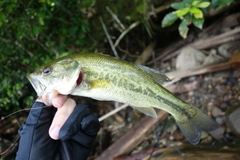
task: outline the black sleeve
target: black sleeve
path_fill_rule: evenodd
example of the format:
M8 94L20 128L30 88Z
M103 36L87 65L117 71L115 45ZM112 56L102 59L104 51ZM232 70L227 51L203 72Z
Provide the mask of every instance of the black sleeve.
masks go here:
M91 145L95 138L99 130L100 126L98 119L94 115L90 114L88 107L84 105L80 105L76 106L73 112L67 120L63 126L60 131L60 140L55 140L51 139L48 133L49 128L51 124L53 118L56 112L56 108L52 107L44 107L44 104L37 102L35 102L30 112L26 122L23 126L19 131L20 137L19 148L17 154L16 160L49 160L47 159L56 160L85 160L88 156L91 151Z
M48 157L53 157L56 152L57 147L59 142L54 140L49 137L48 131L55 113L56 109L52 107L45 107L45 105L44 104L39 102L35 102L32 108L26 121L22 127L19 131L20 136L21 136L19 144L19 148L17 154L16 160L34 160L37 156L39 160Z

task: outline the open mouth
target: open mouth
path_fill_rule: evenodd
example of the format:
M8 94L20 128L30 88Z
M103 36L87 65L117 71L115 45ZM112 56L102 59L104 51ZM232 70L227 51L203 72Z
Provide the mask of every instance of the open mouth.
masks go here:
M34 89L37 93L39 95L47 88L42 84L40 83L38 79L34 76L30 74L31 75L27 76L28 79L32 85Z

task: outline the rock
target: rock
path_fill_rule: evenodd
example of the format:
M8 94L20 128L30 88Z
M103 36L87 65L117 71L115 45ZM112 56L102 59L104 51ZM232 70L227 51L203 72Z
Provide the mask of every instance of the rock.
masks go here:
M226 130L222 127L221 127L217 128L217 129L210 132L208 133L210 134L216 139L220 140L222 138L225 131Z
M222 117L218 117L217 116L216 121L219 125L222 125L224 122L224 118Z
M232 57L232 53L231 53L228 51L229 49L233 44L231 43L226 43L228 44L224 44L218 47L218 51L220 55L227 59L230 59Z
M186 70L190 70L197 67L201 66L201 65L205 58L206 57L202 52L191 47L187 47L183 49L182 50L178 56L176 60L176 69L178 70L182 70L182 71Z
M213 74L214 79L220 79L218 80L229 77L230 76L230 72L228 70L226 71L222 71L214 73Z
M210 65L218 63L222 61L222 58L216 54L216 50L212 49L207 57L204 59L203 64L204 65Z
M223 114L221 110L222 109L220 109L217 107L213 107L212 112L212 116L217 117Z
M240 77L240 70L234 70L233 75L233 77Z
M220 104L220 107L222 111L226 111L226 110L228 106L228 104L224 102Z
M238 106L232 106L234 107L229 107L229 108L226 113L225 116L225 120L227 125L230 129L233 132L237 135L240 135L240 115L239 117L240 113L240 107Z
M229 92L229 91L228 87L224 85L219 84L215 86L215 88L219 94L225 94Z

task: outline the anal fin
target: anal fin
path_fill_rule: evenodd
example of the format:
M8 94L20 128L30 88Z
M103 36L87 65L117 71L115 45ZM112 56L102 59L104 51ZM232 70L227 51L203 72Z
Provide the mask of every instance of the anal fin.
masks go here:
M158 118L158 117L155 110L151 107L138 107L134 106L133 108L134 108L143 113L154 118Z

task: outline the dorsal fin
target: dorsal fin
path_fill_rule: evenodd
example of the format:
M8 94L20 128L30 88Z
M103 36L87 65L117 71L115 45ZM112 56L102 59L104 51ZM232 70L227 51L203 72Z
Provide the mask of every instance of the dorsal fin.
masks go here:
M164 73L158 71L148 67L140 65L136 65L136 67L140 69L151 76L155 81L156 82L162 85L163 83L171 81Z

